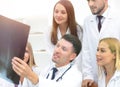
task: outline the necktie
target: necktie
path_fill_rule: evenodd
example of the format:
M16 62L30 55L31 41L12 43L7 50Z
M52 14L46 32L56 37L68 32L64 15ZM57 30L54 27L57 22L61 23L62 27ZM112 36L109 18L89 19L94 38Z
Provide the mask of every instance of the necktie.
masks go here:
M98 18L98 30L100 33L101 25L102 27L101 23L101 20L103 16L97 16Z
M53 72L51 80L53 80L55 78L55 74L58 70L55 68L53 68Z
M15 87L17 87L19 86L15 84Z

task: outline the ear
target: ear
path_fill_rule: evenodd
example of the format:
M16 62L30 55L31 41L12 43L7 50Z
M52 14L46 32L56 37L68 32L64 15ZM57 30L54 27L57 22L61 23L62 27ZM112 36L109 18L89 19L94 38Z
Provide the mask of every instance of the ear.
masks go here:
M76 53L72 53L70 57L70 60L74 60L76 58L77 54Z

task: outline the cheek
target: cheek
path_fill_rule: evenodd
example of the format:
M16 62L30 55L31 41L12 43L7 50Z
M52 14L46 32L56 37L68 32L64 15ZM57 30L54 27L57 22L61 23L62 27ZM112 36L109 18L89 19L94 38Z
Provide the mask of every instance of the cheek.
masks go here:
M114 61L112 57L108 56L107 56L103 59L103 63L102 61L103 65L109 64Z
M65 14L64 18L67 22L68 19L68 16L66 15Z
M27 62L28 61L30 56L28 56L30 55L26 53L24 56L24 61Z

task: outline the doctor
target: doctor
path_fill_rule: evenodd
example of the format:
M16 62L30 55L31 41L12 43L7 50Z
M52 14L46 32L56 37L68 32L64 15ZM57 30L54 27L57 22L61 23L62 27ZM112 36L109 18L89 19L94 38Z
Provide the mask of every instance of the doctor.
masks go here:
M120 44L119 40L118 40L114 38L103 38L105 39L101 39L98 46L96 55L97 59L97 63L99 67L99 74L98 87L120 87L120 83L119 85L120 81Z
M113 9L111 9L108 3L108 0L87 0L88 2L88 4L93 15L91 15L85 19L84 23L83 34L83 40L82 57L82 68L83 78L82 87L88 87L88 85L91 85L94 81L97 82L98 78L97 80L97 75L98 69L96 59L96 51L99 40L105 37L114 37L120 40L120 18L114 14ZM101 27L99 31L98 29L98 22L102 24L101 25ZM100 22L99 21L97 16L102 16Z
M81 87L82 79L82 75L80 71L78 69L75 63L74 65L72 62L74 60L81 50L81 43L79 39L75 36L68 34L66 34L58 41L55 47L52 59L52 61L55 63L51 66L47 66L49 67L42 71L39 76L34 73L26 63L19 58L15 57L12 61L13 69L18 75L23 76L27 78L26 81L24 79L23 86L24 87L28 87L28 81L35 85L35 86L42 87ZM56 68L56 72L57 73L53 74L54 71L53 67ZM54 79L53 77L54 74Z

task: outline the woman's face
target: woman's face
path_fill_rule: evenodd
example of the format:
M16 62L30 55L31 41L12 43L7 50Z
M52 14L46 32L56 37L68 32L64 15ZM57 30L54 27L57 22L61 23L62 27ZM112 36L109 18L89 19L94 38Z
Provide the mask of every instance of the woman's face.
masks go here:
M24 56L24 59L23 60L27 63L30 57L29 51L27 47L26 48Z
M67 23L68 17L67 12L64 6L58 3L55 8L54 11L54 15L53 16L56 22L59 24Z
M99 43L97 50L96 57L97 57L97 61L98 65L102 66L111 65L109 64L114 64L115 62L115 54L111 52L110 48L109 50L109 45L103 41Z

